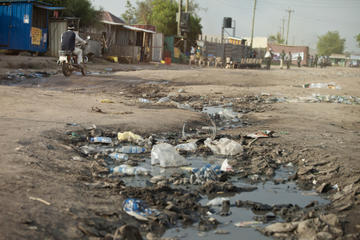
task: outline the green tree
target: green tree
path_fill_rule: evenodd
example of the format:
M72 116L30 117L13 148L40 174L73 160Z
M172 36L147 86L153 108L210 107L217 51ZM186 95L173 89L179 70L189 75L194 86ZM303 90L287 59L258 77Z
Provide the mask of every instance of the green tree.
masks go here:
M334 53L338 53L339 54L343 53L344 49L345 39L340 38L339 32L335 31L331 32L329 30L329 32L323 35L318 38L317 49L319 55L329 56Z
M355 38L358 44L359 49L360 47L360 32L359 34L355 36Z
M76 17L80 18L80 26L90 26L95 24L98 23L99 19L99 11L95 9L90 0L43 0L43 2L51 3L55 6L61 6L66 8L63 12L64 17L65 16L72 17Z
M279 44L283 44L285 41L282 37L280 32L279 32L275 35L270 35L268 38L269 41L272 42Z
M178 9L178 6L176 1L172 0L153 0L152 5L151 24L155 25L157 29L158 32L162 32L164 35L168 36L175 35L177 34L177 30L176 13Z
M138 0L137 4L137 7L135 15L136 15L136 22L140 24L150 24L151 20L152 10L152 1L154 0L147 0L140 2Z
M126 8L126 12L121 15L123 19L124 19L127 24L133 24L135 20L136 8L132 6L131 2L128 0L127 0L125 8Z

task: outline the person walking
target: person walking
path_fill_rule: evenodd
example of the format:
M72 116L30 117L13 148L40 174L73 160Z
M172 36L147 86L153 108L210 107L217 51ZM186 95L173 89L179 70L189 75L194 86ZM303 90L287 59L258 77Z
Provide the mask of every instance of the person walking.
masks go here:
M269 48L268 49L266 52L264 57L266 65L266 69L269 70L270 70L271 63L273 55L272 50L273 49Z
M299 54L297 58L297 64L299 68L301 67L301 63L302 59L301 55Z
M282 50L282 52L280 54L280 69L283 69L283 67L285 59L286 54L284 50Z
M314 60L314 65L316 69L318 65L318 56L316 53Z
M287 69L290 69L290 67L292 60L292 55L290 51L289 50L288 54L286 54L285 60L286 58Z

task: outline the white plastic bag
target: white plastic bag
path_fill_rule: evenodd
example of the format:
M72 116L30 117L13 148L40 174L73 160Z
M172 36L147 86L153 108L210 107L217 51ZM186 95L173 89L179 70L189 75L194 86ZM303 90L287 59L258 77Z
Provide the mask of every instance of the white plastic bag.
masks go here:
M160 164L160 167L165 167L163 168L170 167L175 167L189 165L188 161L176 151L175 147L169 144L165 143L163 143L153 146L151 153L151 165Z
M225 159L221 166L220 170L224 172L233 172L233 169L231 165L229 165L228 160L229 159Z
M188 143L180 144L176 146L175 145L175 149L179 151L180 150L191 152L195 152L197 150L197 146L195 142L192 142Z
M231 199L227 198L221 197L216 197L218 198L215 198L211 200L207 203L207 206L221 206L223 201L227 201Z
M231 156L239 154L243 152L243 148L241 144L233 140L231 140L227 138L221 138L221 139L217 141L215 140L213 141L209 138L204 142L205 146L206 146L211 149L211 150L214 154L225 155L231 155Z

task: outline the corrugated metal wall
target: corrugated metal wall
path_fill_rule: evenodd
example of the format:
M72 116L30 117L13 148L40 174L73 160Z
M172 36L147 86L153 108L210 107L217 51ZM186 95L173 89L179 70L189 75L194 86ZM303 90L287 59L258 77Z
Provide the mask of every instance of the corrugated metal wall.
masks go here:
M153 34L153 38L152 42L153 46L152 51L152 61L160 62L162 60L163 56L164 37L165 36L161 33L155 33L157 34Z
M50 22L49 25L49 52L51 56L56 56L57 58L59 54L58 53L61 47L61 37L62 33L66 31L67 27L67 22L65 21L58 21L54 22Z

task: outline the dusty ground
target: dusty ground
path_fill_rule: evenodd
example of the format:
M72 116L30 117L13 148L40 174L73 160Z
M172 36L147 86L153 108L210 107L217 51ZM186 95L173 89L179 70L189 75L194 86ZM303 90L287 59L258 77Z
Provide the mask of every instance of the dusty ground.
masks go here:
M334 202L329 211L336 213L343 223L344 236L358 232L360 228L359 214L360 154L360 105L353 105L330 103L311 103L294 100L300 97L308 97L315 93L326 95L355 96L360 98L360 69L340 68L335 67L323 69L295 68L284 70L274 67L271 71L259 70L235 70L196 68L180 65L121 65L101 61L87 66L90 71L104 73L82 77L74 74L69 79L57 74L45 79L9 80L6 73L22 68L26 71L40 71L55 72L59 69L51 58L38 58L0 55L0 73L2 77L0 89L1 102L0 123L0 188L0 216L2 239L76 239L85 237L82 223L105 214L109 222L120 205L115 196L102 189L92 189L82 183L92 165L87 161L73 161L74 150L56 140L58 135L72 129L65 123L77 123L83 126L111 126L116 129L129 130L145 135L157 132L180 132L184 122L206 121L201 113L179 109L173 106L145 105L138 102L138 97L155 101L170 94L180 102L195 102L192 106L196 109L201 99L211 106L226 102L226 99L249 99L246 104L253 108L246 116L252 124L246 127L222 132L234 135L241 135L261 129L269 129L282 134L273 141L292 150L293 162L301 169L315 168L322 174L299 174L299 178L311 181L317 179L316 189L322 183L338 184L341 194L346 186L351 186L351 191L340 198L333 198L335 191L330 197ZM342 89L304 89L301 85L314 82L335 82ZM274 97L287 98L288 102L263 104L257 109L255 100L251 101L250 96L262 96L267 99ZM137 223L133 218L121 216L122 223ZM115 103L101 103L101 99L110 99ZM112 68L115 73L108 74L104 68ZM45 204L32 198L40 198L51 204ZM115 229L104 229L112 235ZM101 109L101 113L91 109Z

